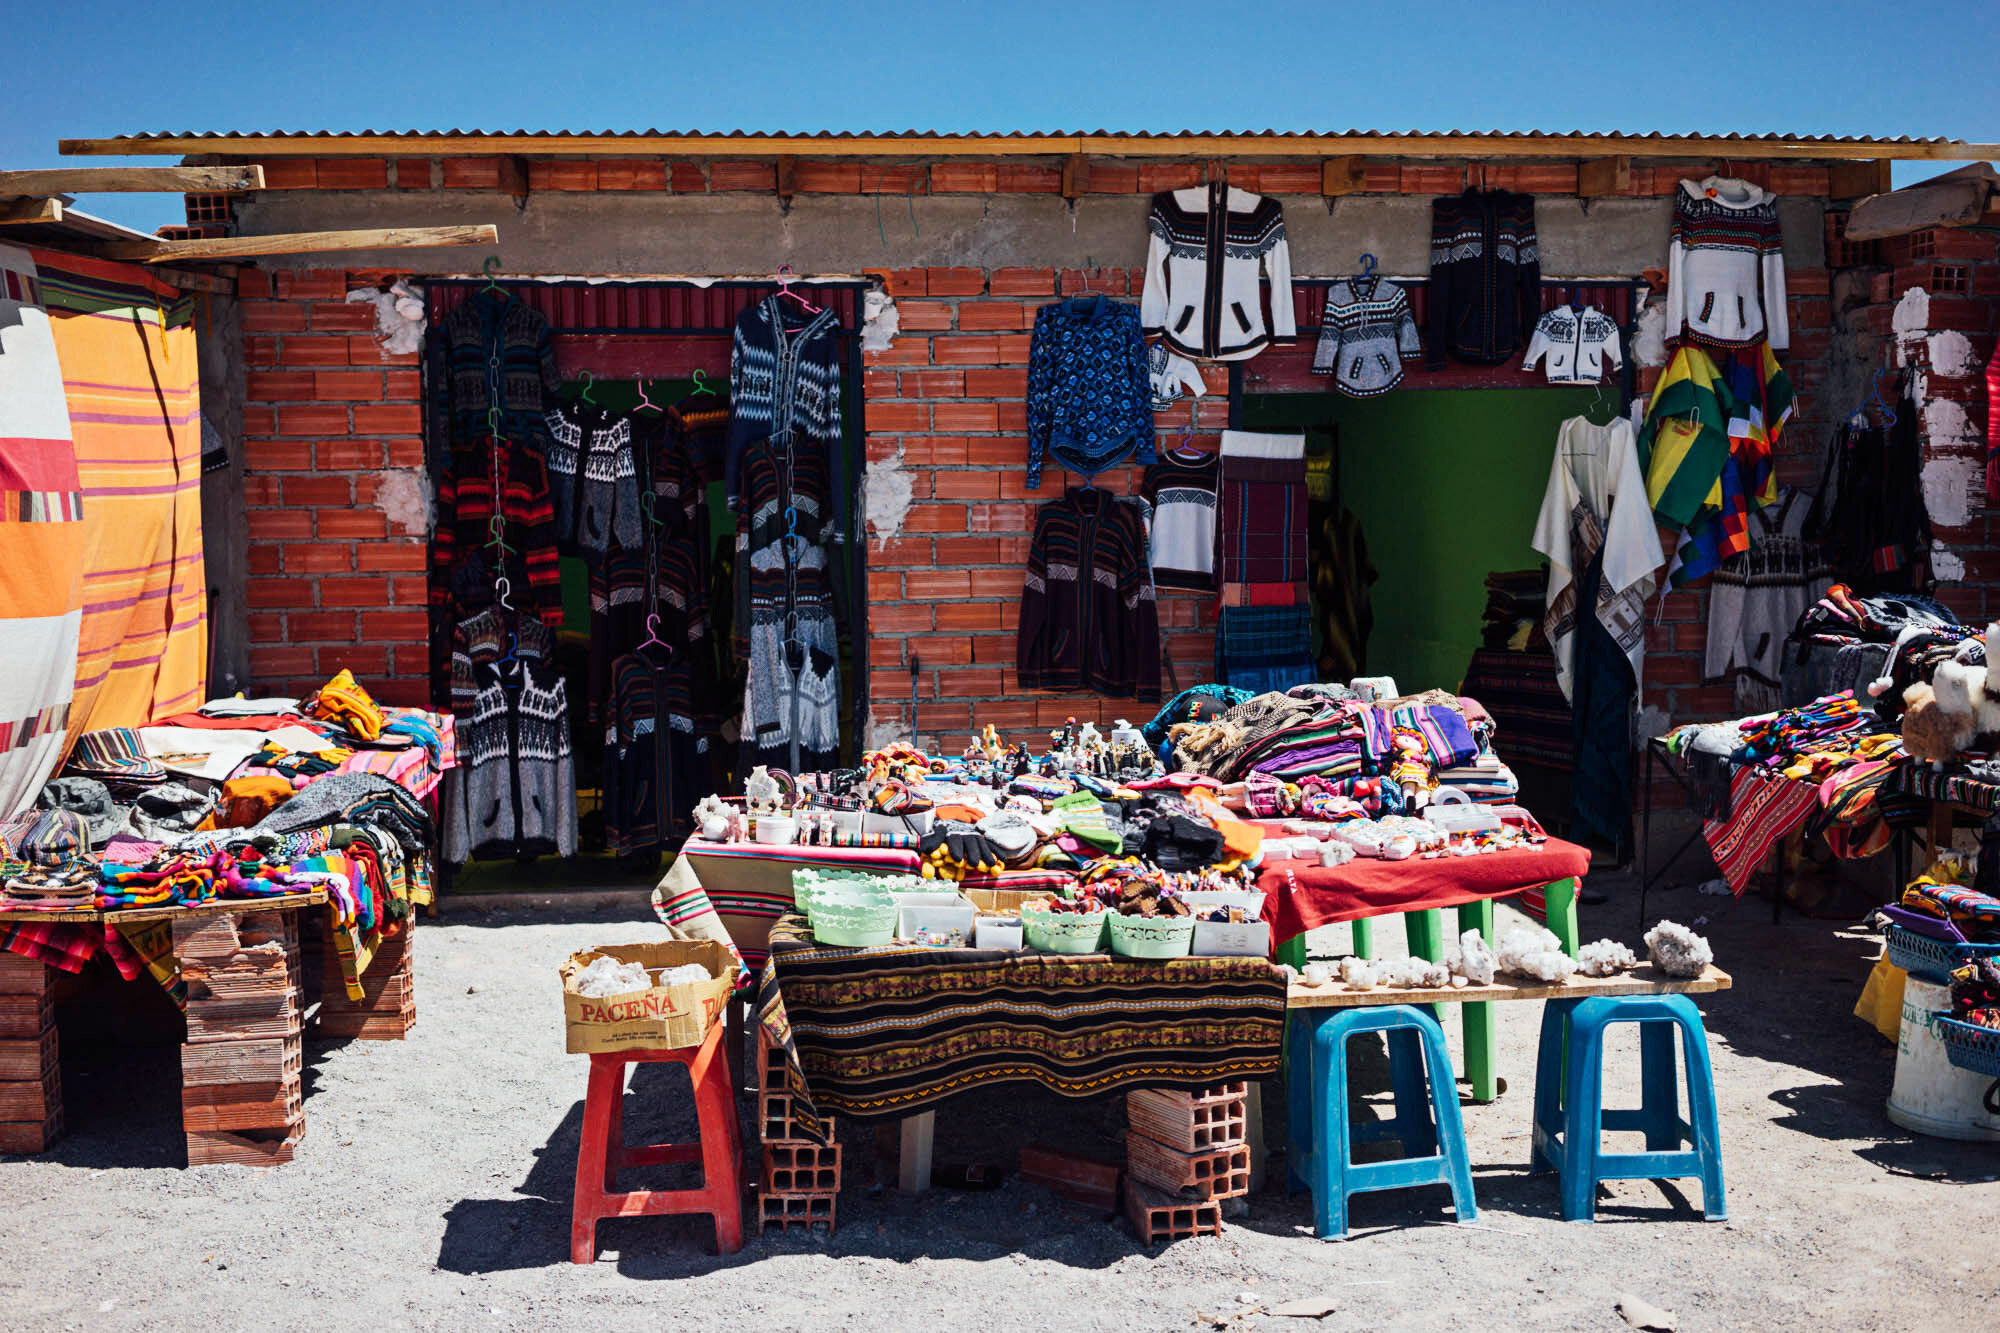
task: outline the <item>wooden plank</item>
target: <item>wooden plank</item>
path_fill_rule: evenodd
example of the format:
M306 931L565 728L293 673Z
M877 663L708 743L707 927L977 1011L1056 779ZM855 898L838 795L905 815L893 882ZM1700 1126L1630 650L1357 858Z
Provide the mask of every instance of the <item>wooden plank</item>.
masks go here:
M1600 197L1622 195L1629 191L1631 182L1631 155L1621 155L1611 157L1591 159L1579 163L1577 193L1579 197Z
M903 1117L899 1122L898 1171L898 1190L905 1193L922 1193L931 1189L931 1182L935 1118L935 1111L925 1111L917 1114Z
M26 198L0 201L0 225L19 225L60 223L64 216L64 206L61 200L52 198Z
M261 190L265 187L264 170L259 164L219 166L77 167L57 169L0 171L0 195L45 195L86 193L127 193L136 192L193 193Z
M1363 192L1366 188L1367 158L1357 153L1324 159L1322 166L1321 194L1326 197L1336 197Z
M1836 199L1857 199L1872 195L1888 193L1893 189L1890 160L1885 159L1834 163L1829 168L1829 197Z
M1692 136L1635 137L1610 134L1493 135L1489 134L1169 135L978 135L952 139L920 135L791 136L691 135L581 135L562 137L522 133L489 135L241 135L81 138L59 140L59 152L72 156L238 155L259 157L434 156L529 154L539 157L594 156L806 156L1045 157L1084 153L1161 158L1250 157L1312 158L1348 154L1460 158L1568 158L1622 154L1638 158L1711 158L1826 161L1865 160L1974 161L2000 159L2000 145L1941 139L1928 142Z
M194 272L159 267L152 270L153 275L179 290L218 295L233 295L236 291L236 267L219 268L215 273Z
M1525 978L1497 977L1493 985L1458 988L1399 988L1379 987L1364 991L1350 991L1337 981L1314 987L1299 981L1292 984L1287 995L1290 1008L1347 1008L1386 1005L1589 998L1594 996L1714 992L1729 989L1733 983L1729 975L1711 964L1700 978L1672 978L1648 963L1631 972L1608 978L1571 977L1567 983L1547 983Z
M365 229L163 241L102 243L95 250L104 258L134 260L149 263L241 258L271 255L498 244L497 228L491 224L453 226Z
M1061 171L1061 193L1064 198L1073 202L1089 190L1090 166L1088 158L1081 154L1073 154L1064 160Z

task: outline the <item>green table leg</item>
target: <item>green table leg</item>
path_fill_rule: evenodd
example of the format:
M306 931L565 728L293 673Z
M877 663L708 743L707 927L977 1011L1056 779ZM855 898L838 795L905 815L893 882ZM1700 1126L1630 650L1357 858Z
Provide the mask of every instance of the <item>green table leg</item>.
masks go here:
M1580 945L1580 929L1578 921L1576 898L1578 886L1576 879L1564 879L1547 884L1544 889L1547 927L1558 937L1565 952L1574 957Z
M1580 928L1578 920L1576 897L1578 885L1574 878L1552 882L1544 887L1547 928L1558 937L1564 951L1574 958L1580 946ZM1567 1072L1568 1029L1565 1021L1563 1075L1566 1081Z
M1442 919L1441 909L1432 908L1402 913L1410 956L1434 962L1440 961L1444 958ZM1438 1005L1427 1006L1432 1018L1442 1021Z
M1497 1040L1497 1014L1492 1002L1466 1002L1462 1007L1462 1019L1466 1072L1475 1102L1491 1102L1497 1097L1497 1072L1495 1068L1495 1051ZM1461 931L1478 930L1490 946L1493 941L1495 912L1493 899L1483 899L1458 906L1458 921Z
M1354 956L1364 959L1372 959L1374 955L1372 941L1372 920L1365 918L1357 918L1351 922L1351 948Z
M1306 966L1308 959L1306 936L1302 933L1278 945L1275 952L1275 961L1301 970Z

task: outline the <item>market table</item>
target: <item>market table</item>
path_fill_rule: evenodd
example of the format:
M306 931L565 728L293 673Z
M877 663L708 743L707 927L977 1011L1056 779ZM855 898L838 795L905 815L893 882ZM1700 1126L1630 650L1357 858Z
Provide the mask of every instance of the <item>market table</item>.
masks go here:
M1265 892L1277 960L1301 968L1306 965L1305 931L1343 921L1353 923L1355 954L1372 957L1371 918L1401 912L1411 955L1438 962L1446 956L1442 908L1457 907L1459 931L1478 930L1490 945L1494 938L1494 901L1539 888L1545 892L1544 920L1572 956L1580 943L1575 904L1577 882L1589 868L1590 852L1577 845L1551 837L1542 844L1475 855L1393 860L1358 857L1339 866L1325 867L1315 861L1276 859L1260 868L1256 887ZM1464 991L1452 991L1448 1000L1466 1004L1462 1014L1466 1073L1476 1101L1492 1101L1499 1092L1495 1063L1496 1016L1483 999L1466 1000Z
M1717 992L1734 986L1731 976L1711 963L1699 977L1673 977L1648 962L1631 971L1604 978L1573 976L1563 982L1546 982L1526 977L1497 976L1492 984L1452 988L1414 988L1380 987L1354 992L1335 982L1313 987L1301 981L1290 984L1286 1001L1291 1009L1333 1009L1398 1004L1425 1004L1466 1000L1501 1001L1592 998L1598 996Z
M245 899L218 899L194 904L116 909L0 910L0 932L35 931L40 957L10 948L0 952L0 1151L39 1152L61 1132L63 1110L50 974L57 969L41 958L88 945L87 959L99 946L79 931L116 933L110 953L128 980L149 973L185 1010L187 1030L181 1056L183 1123L191 1166L222 1161L264 1165L287 1160L304 1132L299 1045L305 997L299 952L299 913L328 902L324 889ZM342 988L330 926L322 1021L341 1035L399 1037L407 1025L409 928L358 959L364 970L372 959L379 969L363 981L364 998L350 1001Z
M804 917L793 912L776 923L758 991L758 1019L766 1042L784 1052L785 1082L807 1134L819 1138L823 1113L903 1118L903 1188L927 1186L931 1106L957 1092L1009 1082L1032 1082L1074 1098L1137 1087L1196 1089L1271 1076L1279 1068L1286 1007L1283 974L1266 959L1203 957L1150 961L1122 957L892 945L864 948L823 948L814 941Z

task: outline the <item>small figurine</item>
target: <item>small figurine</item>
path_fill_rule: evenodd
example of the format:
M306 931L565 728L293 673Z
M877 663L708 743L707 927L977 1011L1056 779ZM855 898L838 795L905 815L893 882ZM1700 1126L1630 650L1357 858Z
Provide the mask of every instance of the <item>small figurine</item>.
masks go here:
M770 774L766 765L756 765L744 784L747 807L751 814L776 814L779 810L780 785Z

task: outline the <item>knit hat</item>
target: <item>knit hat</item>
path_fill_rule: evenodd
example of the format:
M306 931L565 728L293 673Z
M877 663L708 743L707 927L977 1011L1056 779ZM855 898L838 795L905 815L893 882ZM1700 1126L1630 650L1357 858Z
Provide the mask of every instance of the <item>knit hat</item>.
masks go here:
M981 819L976 826L1004 861L1012 864L1029 855L1040 842L1040 835L1026 817L1018 811L1004 810Z
M1122 822L1115 820L1103 804L1087 792L1076 792L1055 802L1050 813L1060 821L1064 831L1084 844L1104 852L1116 851L1121 847L1123 838Z
M194 829L216 806L216 795L211 791L201 791L181 782L167 782L141 793L122 826L122 831L142 839L166 841Z
M89 827L83 814L67 809L45 809L16 848L20 857L34 866L45 868L65 867L77 863L92 846Z
M164 766L147 755L137 731L131 728L113 728L91 732L79 737L66 766L66 771L96 778L114 777L127 782L147 782L164 780L167 772Z
M71 855L102 846L122 826L125 812L114 804L108 789L102 782L86 777L68 777L50 780L36 796L37 807L48 812L74 815L86 841L72 850L66 850L68 835L59 826L39 827L23 840L22 851L30 860L41 860L28 851L37 837L49 840L46 844L58 860L67 860Z

